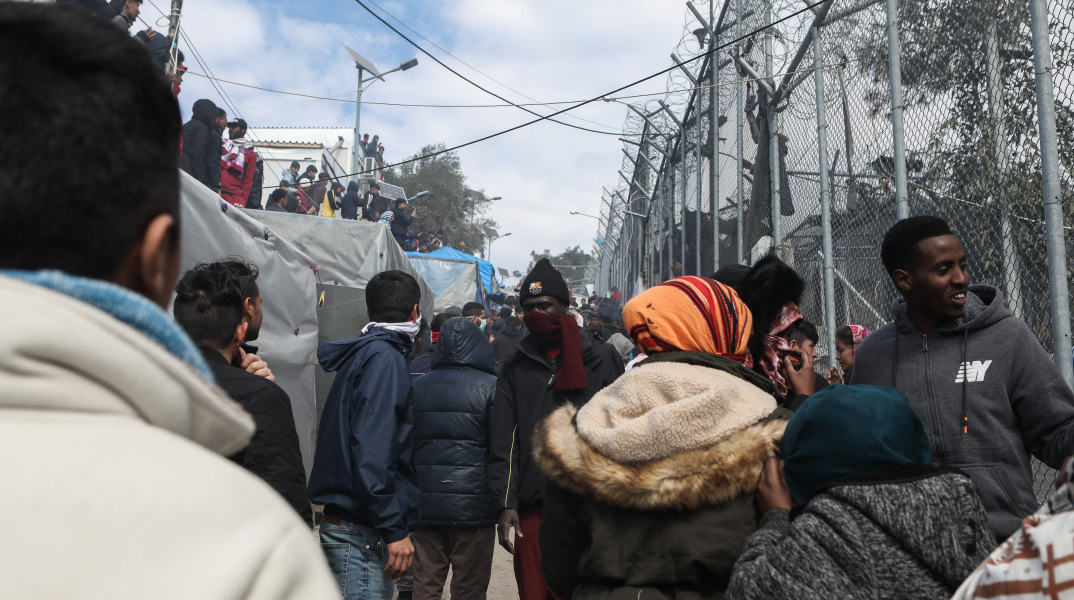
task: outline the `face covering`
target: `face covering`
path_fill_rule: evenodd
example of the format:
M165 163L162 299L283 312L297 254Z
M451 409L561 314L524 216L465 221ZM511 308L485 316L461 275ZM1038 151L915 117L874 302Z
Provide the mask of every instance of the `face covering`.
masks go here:
M487 324L487 320L482 318L479 327L483 332L485 329Z
M420 331L422 318L420 313L416 321L397 323L381 323L371 322L362 329L362 335L371 329L377 327L396 332L402 333L408 336L412 345L415 341L417 336Z
M541 346L553 345L559 342L562 337L562 327L560 319L542 311L534 311L524 315L523 319L530 334Z

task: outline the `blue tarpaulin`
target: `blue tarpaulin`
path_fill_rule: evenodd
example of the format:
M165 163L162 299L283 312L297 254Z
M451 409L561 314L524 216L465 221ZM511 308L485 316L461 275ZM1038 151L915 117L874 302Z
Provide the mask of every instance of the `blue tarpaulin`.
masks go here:
M417 256L431 258L441 258L455 260L459 260L478 263L481 279L486 295L493 293L498 289L494 282L494 268L492 263L449 247L445 247L435 251L424 254L420 253L406 253L410 256Z

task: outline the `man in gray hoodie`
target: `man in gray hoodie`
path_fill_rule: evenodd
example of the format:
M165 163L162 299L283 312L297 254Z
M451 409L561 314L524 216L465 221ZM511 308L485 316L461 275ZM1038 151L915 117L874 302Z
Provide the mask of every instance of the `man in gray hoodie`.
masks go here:
M851 383L895 387L904 393L922 420L933 450L933 463L957 469L972 477L997 539L1005 539L1019 527L1022 519L1037 510L1029 455L1057 469L1074 446L1074 396L1049 356L1027 326L1006 308L996 287L969 284L964 248L943 219L920 215L899 221L885 234L880 257L902 298L892 305L894 321L877 330L857 347Z

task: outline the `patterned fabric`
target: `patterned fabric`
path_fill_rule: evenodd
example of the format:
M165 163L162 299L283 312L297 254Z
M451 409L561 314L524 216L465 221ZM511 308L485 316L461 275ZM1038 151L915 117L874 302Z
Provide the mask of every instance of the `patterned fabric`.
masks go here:
M854 346L855 346L864 340L871 333L868 329L860 325L848 325L851 331Z
M751 367L752 361L747 345L753 322L752 313L733 289L711 279L688 276L672 279L651 288L629 301L623 309L623 320L634 342L647 354L675 351L696 351L719 355Z
M788 329L803 318L798 306L794 303L786 303L763 341L763 355L761 359L761 367L765 374L775 385L781 395L786 396L788 390L784 378L780 372L781 363L783 359L792 350L788 342L781 334L785 333Z
M1036 598L1074 598L1074 482L1074 460L1068 459L1063 468L1067 482L1034 514L1024 519L1022 527L995 550L966 580L954 595L951 600L968 600L978 598L1006 599L1010 600Z
M239 138L235 139L223 139L221 166L226 169L233 169L241 173L244 169L245 162L247 154L254 148L251 145L247 144L245 138Z

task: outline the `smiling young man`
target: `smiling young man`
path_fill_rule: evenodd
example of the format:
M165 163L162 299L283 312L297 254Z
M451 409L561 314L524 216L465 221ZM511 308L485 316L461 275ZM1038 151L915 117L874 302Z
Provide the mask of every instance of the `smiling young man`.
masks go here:
M970 285L964 248L943 219L920 215L899 221L885 234L880 257L902 298L893 304L894 320L869 336L856 349L852 383L895 387L904 393L922 420L932 446L934 464L959 469L973 479L997 538L1003 540L1018 528L1023 518L1037 511L1030 460L1031 455L1058 469L1074 445L1074 396L1048 355L1026 325L1007 309L997 288L987 285Z
M514 569L520 600L546 600L553 597L542 573L538 534L541 522L542 488L541 475L532 455L533 433L538 424L556 409L568 403L580 407L624 372L623 362L613 347L596 339L579 326L573 315L567 312L571 296L562 274L546 259L541 259L523 281L519 298L529 334L500 365L491 421L491 443L489 463L489 483L499 508L498 531L499 543L514 556Z

